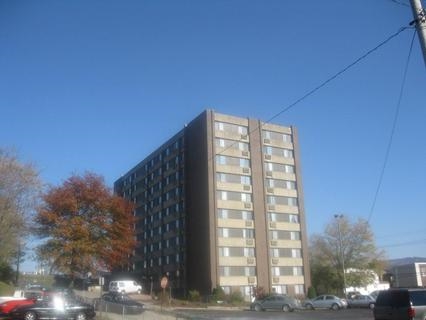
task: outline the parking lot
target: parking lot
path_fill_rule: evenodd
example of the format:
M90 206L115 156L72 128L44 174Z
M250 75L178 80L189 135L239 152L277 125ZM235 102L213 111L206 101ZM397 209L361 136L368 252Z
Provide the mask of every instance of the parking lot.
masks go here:
M138 315L124 315L109 313L101 313L97 312L97 319L101 318L111 320L163 320L204 319L202 320L219 319L225 320L232 319L273 319L296 320L373 320L373 315L372 310L365 308L342 309L337 311L329 310L300 310L292 312L272 311L262 311L260 312L252 311L247 308L228 308L224 307L192 308L171 308L165 304L162 309L159 305L153 304L148 298L141 300L146 306L146 311ZM80 296L93 297L93 293L84 292L80 292Z
M304 310L286 313L276 311L262 312L258 312L246 310L236 310L232 311L228 310L219 310L184 309L180 310L175 310L176 319L236 319L273 319L296 320L373 320L373 315L371 309L349 309L337 311L327 310Z

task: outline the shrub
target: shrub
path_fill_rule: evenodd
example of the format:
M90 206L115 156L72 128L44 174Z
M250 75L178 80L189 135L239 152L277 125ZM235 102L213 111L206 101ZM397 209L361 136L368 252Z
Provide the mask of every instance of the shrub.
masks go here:
M315 298L317 296L316 291L314 287L309 287L308 290L307 295L309 299Z
M216 287L218 288L214 288L212 292L212 299L215 301L225 301L226 299L226 295L224 291L221 287Z
M8 264L4 262L0 262L0 281L2 281L6 283L12 283L14 279L15 275L15 273L11 266Z
M197 302L201 300L201 296L199 292L196 290L190 290L189 293L189 300L195 302Z
M14 292L14 287L10 285L3 282L0 282L0 296L12 296Z
M235 291L234 293L233 291L229 297L229 299L230 303L234 304L237 303L241 303L245 300L244 299L240 291Z

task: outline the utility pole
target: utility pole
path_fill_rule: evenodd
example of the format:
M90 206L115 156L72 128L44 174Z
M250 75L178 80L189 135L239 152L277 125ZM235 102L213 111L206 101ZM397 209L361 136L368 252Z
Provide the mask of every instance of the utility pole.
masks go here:
M419 38L423 54L424 61L426 67L426 12L423 8L422 5L421 0L410 0L411 4L411 6L414 18L413 24L415 24L416 28Z
M340 220L344 217L341 213L340 215L336 214L334 216L337 222L338 236L339 244L339 248L342 266L343 276L343 290L344 298L347 298L346 293L346 281L345 268L344 253L343 249L342 236L340 226Z

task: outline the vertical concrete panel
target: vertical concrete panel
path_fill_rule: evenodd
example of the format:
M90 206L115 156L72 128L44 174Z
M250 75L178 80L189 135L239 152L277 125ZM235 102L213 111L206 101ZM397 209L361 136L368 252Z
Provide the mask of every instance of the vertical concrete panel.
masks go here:
M261 124L258 120L249 119L249 133L250 147L251 163L252 177L253 199L254 222L255 230L256 259L257 275L257 285L264 288L267 292L272 292L270 277L268 242L267 221L265 206L266 203L265 198L264 175L262 155Z
M188 289L198 289L202 295L210 294L212 289L212 282L216 282L216 276L215 269L216 261L214 235L214 200L213 177L213 167L214 157L212 153L212 144L211 111L205 111L185 127L185 189L187 221L187 269Z
M311 285L311 278L308 245L307 228L305 211L304 204L304 199L302 179L301 166L299 146L298 135L296 127L292 127L293 140L294 150L295 166L297 186L298 199L299 211L301 230L302 252L303 263L305 284L305 292L306 294L308 289Z

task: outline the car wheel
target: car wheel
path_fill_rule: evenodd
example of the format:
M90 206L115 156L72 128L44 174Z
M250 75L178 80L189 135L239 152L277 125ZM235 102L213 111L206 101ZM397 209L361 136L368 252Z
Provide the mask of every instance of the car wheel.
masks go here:
M284 312L288 312L292 311L290 306L286 304L287 305L283 305L282 307L282 311Z
M37 318L37 317L36 313L32 311L29 311L25 313L24 318L26 320L36 320Z
M331 307L332 310L339 310L340 308L338 304L334 303Z
M81 313L78 313L75 319L78 320L86 320L87 317L86 316L84 313L80 312Z
M143 292L140 290L138 290L137 293L140 294Z
M309 303L308 305L307 303L305 307L310 310L314 310L314 306L313 305Z
M262 311L262 307L258 304L257 303L254 307L254 310L258 312L261 311Z
M370 303L369 306L370 309L374 309L375 305L374 303Z

